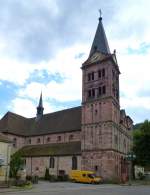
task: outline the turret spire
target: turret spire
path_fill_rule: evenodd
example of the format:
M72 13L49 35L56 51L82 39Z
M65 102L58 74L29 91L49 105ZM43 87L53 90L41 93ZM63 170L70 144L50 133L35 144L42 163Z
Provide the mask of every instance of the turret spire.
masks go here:
M44 110L42 96L42 91L41 93L39 101L39 104L37 108L37 112L36 117L37 120L41 118L43 115L43 110Z
M96 32L93 43L92 44L91 50L90 53L89 57L90 56L95 52L98 51L105 54L110 54L110 51L108 43L105 32L102 21L102 13L100 9L99 11L100 13L99 22Z

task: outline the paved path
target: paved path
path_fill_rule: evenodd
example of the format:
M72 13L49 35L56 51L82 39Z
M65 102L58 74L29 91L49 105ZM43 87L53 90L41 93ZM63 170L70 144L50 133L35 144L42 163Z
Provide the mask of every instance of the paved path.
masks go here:
M11 191L11 189L7 190L4 190L0 189L1 193L0 194L11 195L36 195L150 195L150 186L128 186L112 185L106 184L96 185L84 184L70 183L64 182L66 183L59 183L39 182L39 184L34 185L33 188L34 189L21 191L19 190Z

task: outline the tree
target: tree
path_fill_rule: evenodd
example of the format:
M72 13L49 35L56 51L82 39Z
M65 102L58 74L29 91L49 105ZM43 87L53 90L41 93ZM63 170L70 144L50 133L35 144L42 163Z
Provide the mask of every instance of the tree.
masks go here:
M50 178L49 169L47 168L46 167L44 179L47 180L51 179Z
M142 166L149 166L150 162L150 121L146 120L139 128L140 129L135 130L133 134L133 151L135 152L136 156L136 164L138 164Z
M22 168L24 164L24 160L22 159L20 154L18 152L14 153L11 157L10 164L10 177L17 178L17 174L18 170Z

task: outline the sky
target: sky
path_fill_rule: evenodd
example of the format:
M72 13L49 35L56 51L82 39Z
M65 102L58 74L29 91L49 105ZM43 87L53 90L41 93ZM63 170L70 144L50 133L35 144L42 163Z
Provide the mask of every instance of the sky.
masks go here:
M148 0L90 0L41 0L0 0L0 119L9 111L19 114L26 117L35 117L41 90L43 95L44 114L64 109L81 105L82 72L80 68L82 64L88 57L98 23L99 14L98 10L102 9L103 24L112 54L115 48L117 52L117 58L121 73L120 78L120 99L121 109L125 109L127 114L133 119L134 123L139 123L146 119L150 119L150 16L149 12L150 8L150 1Z

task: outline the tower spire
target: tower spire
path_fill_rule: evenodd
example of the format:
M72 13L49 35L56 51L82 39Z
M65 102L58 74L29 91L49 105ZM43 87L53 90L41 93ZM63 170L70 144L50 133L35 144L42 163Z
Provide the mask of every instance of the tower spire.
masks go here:
M92 56L93 53L97 51L98 51L105 54L110 54L110 51L107 39L103 25L102 20L102 12L100 8L99 12L100 14L98 26L96 32L92 45L89 56Z
M43 110L44 110L42 97L42 93L41 91L39 102L39 106L38 104L36 118L37 120L41 118L43 115Z

